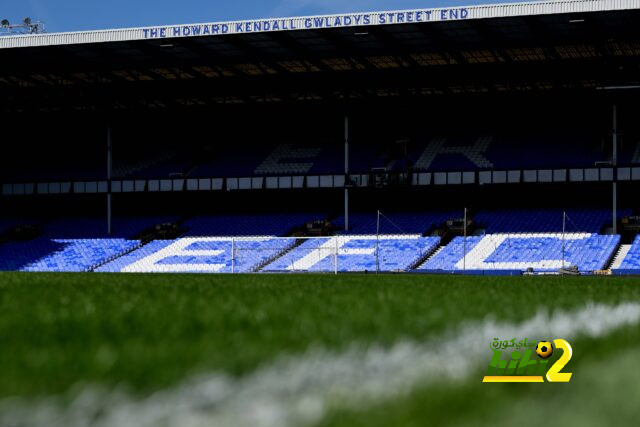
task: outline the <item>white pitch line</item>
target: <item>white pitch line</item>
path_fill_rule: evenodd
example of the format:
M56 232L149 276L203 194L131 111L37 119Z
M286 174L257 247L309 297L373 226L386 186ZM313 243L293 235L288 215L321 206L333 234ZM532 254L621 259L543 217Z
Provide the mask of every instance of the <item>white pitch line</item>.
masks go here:
M388 348L375 345L367 347L355 346L342 352L313 349L302 355L282 358L241 378L232 378L224 374L215 374L192 379L178 386L143 397L134 397L122 391L107 391L94 387L85 388L70 405L64 406L56 397L37 400L6 400L0 404L0 426L56 426L137 427L157 426L170 427L230 426L277 427L307 425L320 421L332 408L364 408L377 402L408 395L415 386L466 379L476 372L481 382L482 367L488 364L490 357L489 344L496 338L573 339L580 336L593 338L603 336L618 328L640 323L640 304L624 303L616 306L590 305L575 312L561 312L551 315L543 311L521 324L499 323L491 319L459 328L458 332L421 342L404 340Z

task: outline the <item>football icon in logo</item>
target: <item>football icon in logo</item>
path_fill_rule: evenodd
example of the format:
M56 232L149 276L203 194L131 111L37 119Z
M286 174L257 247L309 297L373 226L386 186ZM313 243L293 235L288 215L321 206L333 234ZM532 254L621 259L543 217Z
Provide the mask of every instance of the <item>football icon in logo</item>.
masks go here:
M553 353L553 348L551 342L547 341L540 341L536 346L536 353L540 358L545 359L549 358Z

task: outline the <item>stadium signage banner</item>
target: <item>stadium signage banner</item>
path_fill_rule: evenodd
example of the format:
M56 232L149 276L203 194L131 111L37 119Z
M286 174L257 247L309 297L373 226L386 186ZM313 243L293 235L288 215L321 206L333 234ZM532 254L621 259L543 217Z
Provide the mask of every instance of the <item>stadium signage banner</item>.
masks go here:
M238 34L279 31L349 27L363 28L367 26L429 22L453 21L540 15L595 12L613 10L640 9L640 0L558 0L556 1L527 1L514 3L486 4L463 7L439 8L381 12L368 12L310 17L275 18L229 22L117 29L24 35L16 35L0 37L0 49L11 48L79 44L128 41L150 39L163 39L224 34Z
M261 32L351 27L378 25L463 20L469 18L469 10L465 8L451 8L449 9L433 9L387 12L363 13L329 16L290 18L265 19L236 22L153 27L142 29L145 39L186 37L225 34L235 34Z

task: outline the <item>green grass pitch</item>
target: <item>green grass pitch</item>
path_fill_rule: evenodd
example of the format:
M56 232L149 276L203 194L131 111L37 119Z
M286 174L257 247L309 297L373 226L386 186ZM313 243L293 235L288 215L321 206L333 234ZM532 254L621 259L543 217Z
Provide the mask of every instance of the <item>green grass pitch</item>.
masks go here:
M72 396L85 385L99 385L106 388L123 387L135 396L145 396L159 390L172 388L188 377L220 371L238 379L284 356L302 355L312 347L341 353L355 344L389 346L401 339L424 341L440 336L462 324L472 324L492 315L497 321L517 323L533 317L540 309L572 311L591 303L615 304L640 301L640 279L601 277L488 277L393 275L131 275L0 273L0 402L16 396L24 401L51 396ZM616 425L633 425L640 400L640 329L626 326L600 339L582 339L573 343L572 382L564 384L481 384L483 369L475 376L436 386L418 386L408 395L356 408L336 408L325 415L319 424L328 426L499 425L535 425L555 419L566 425L596 425L603 420L617 420ZM487 344L487 363L491 359Z

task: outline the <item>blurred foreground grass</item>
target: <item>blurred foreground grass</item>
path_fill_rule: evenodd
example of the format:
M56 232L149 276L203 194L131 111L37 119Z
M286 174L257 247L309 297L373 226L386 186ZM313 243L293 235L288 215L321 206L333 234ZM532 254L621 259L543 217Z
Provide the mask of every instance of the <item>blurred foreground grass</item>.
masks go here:
M242 375L283 354L298 354L315 345L338 350L353 343L390 345L401 338L423 339L463 322L476 320L491 315L500 320L517 322L529 318L540 308L574 308L588 302L617 303L623 301L640 301L640 280L632 278L568 277L546 277L532 278L399 275L126 275L0 273L0 397L15 396L31 397L65 393L76 384L124 385L135 392L144 393L176 384L188 376L202 372L223 371L233 375ZM469 397L479 391L486 396L488 388L470 384ZM411 412L412 402L399 402L403 412ZM391 418L389 425L403 420ZM497 396L509 400L511 394Z

